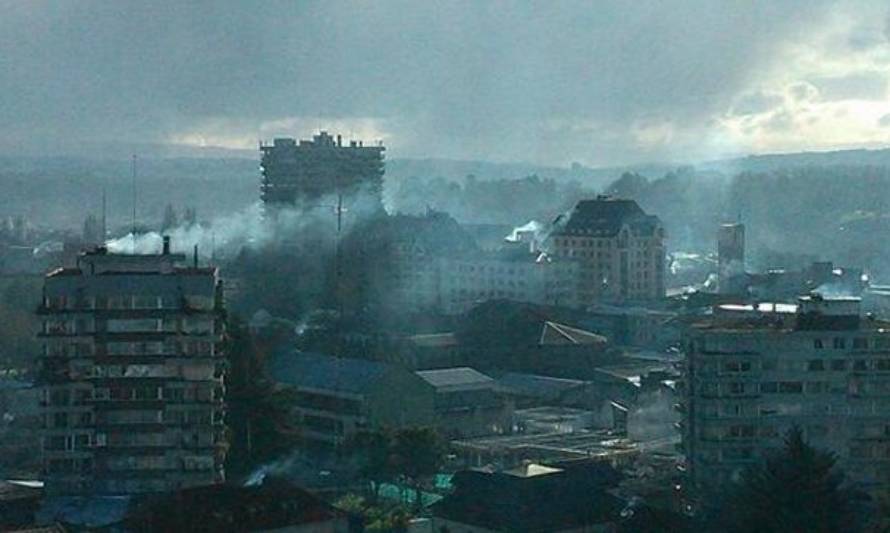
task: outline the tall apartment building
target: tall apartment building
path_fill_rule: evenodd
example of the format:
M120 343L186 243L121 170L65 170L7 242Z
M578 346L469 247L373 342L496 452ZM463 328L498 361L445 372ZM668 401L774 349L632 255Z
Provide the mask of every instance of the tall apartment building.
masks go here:
M366 193L379 204L381 200L382 180L384 171L383 154L385 149L382 145L366 146L360 141L352 141L344 147L341 135L334 137L322 130L310 140L297 140L290 138L275 138L273 144L260 144L262 177L261 198L266 207L280 207L296 205L310 206L326 195L354 196L359 191Z
M557 218L546 246L559 258L573 258L579 262L578 302L581 306L603 301L645 301L663 298L665 294L664 272L665 268L665 231L657 216L646 214L635 201L599 195L596 199L580 201L568 215Z
M787 430L797 425L812 445L834 451L849 480L866 486L890 480L890 324L860 317L857 298L827 299L814 296L800 298L797 305L781 304L732 305L715 308L714 316L690 328L685 340L686 354L682 432L691 477L700 487L735 479L746 466L761 459L763 453L781 447Z
M165 239L163 253L152 255L114 255L101 248L81 255L75 268L58 269L46 276L41 308L43 350L40 377L45 386L42 401L44 467L47 491L56 494L129 494L159 492L223 481L223 418L222 287L215 268L185 264L185 255L169 253L169 240Z

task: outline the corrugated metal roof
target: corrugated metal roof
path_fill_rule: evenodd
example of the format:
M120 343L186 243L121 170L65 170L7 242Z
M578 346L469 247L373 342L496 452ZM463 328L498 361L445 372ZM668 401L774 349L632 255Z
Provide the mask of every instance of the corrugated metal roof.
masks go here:
M416 374L437 389L452 388L460 388L470 386L487 385L495 382L492 378L472 368L466 367L457 367L434 370L418 371Z
M271 376L278 382L302 388L325 389L361 394L366 392L388 371L388 365L378 362L360 359L342 358L304 352L295 351L275 354L267 365Z

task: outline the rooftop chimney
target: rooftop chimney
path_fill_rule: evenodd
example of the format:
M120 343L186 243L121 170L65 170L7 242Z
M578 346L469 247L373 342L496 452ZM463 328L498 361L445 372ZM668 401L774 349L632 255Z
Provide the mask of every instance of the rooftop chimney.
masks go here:
M170 253L170 237L168 236L163 236L163 252L162 250L163 255L169 255Z

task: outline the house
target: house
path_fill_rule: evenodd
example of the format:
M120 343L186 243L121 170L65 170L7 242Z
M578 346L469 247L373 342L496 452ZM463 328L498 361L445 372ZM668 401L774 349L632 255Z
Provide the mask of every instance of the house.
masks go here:
M480 470L469 470L456 473L452 479L455 491L431 506L433 531L466 532L527 532L612 531L624 506L624 502L606 491L618 482L614 475L596 475L601 470L615 471L606 465L600 464L591 468L578 468L526 463L516 468L499 472Z
M254 486L222 485L189 488L148 500L129 514L125 520L128 530L136 532L167 532L178 531L201 532L268 532L317 533L347 533L350 529L350 517L322 500L284 480L271 479Z
M440 434L448 438L459 438L506 433L510 431L512 424L512 403L499 391L496 380L469 367L458 367L435 370L421 371L415 373L435 389L435 422Z
M361 359L341 358L296 351L279 353L272 356L268 364L268 370L273 380L281 385L293 389L296 394L294 415L308 444L330 447L340 445L351 435L362 430L388 427L431 426L434 421L435 390L423 379L405 368L380 362Z

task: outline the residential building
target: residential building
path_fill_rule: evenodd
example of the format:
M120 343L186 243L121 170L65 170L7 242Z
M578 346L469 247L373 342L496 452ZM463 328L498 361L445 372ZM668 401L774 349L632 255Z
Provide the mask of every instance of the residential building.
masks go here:
M812 445L835 452L849 480L866 487L887 482L890 473L890 323L860 316L859 298L823 298L817 295L800 298L796 304L718 306L713 315L690 327L685 340L686 360L681 409L684 447L693 481L700 486L734 480L745 467L760 460L764 453L780 448L787 430L797 425Z
M580 263L577 305L588 305L602 301L616 302L657 300L665 297L665 230L657 216L646 214L635 201L604 196L580 201L568 215L562 215L555 220L553 229L545 245L557 258L573 258Z
M161 254L147 255L110 254L103 248L80 255L77 267L58 269L46 275L41 309L43 350L39 378L44 386L42 442L47 493L55 494L129 494L159 492L220 482L224 479L223 338L224 333L222 287L215 268L186 264L184 255L170 253L168 238Z
M347 533L352 530L349 515L307 491L281 478L263 480L262 484L245 486L230 484L184 489L154 500L149 500L129 513L123 521L127 531L144 532L169 531L263 532L314 533Z
M490 377L469 367L458 367L415 372L418 376L434 388L435 392L434 409L435 424L441 436L449 439L508 433L511 431L513 413L512 404L498 389L496 381Z
M493 252L482 252L461 257L443 258L439 269L442 307L446 314L460 314L487 300L505 299L542 305L549 305L575 308L578 304L576 290L580 263L553 256L544 252L531 251L528 246L518 243Z
M276 382L293 390L296 396L293 413L297 424L301 427L301 436L311 447L332 448L343 444L351 435L363 430L417 426L431 426L433 422L435 391L428 383L412 372L399 366L361 359L340 358L303 352L274 354L269 363L269 373Z
M326 195L355 197L362 192L381 205L382 180L384 171L383 157L384 147L380 144L365 147L362 141L351 141L344 147L341 135L332 136L323 130L310 140L297 140L290 138L276 138L271 144L260 144L262 177L261 198L267 208L285 207L297 205L304 207L310 206Z
M617 485L621 475L604 463L596 463L572 467L561 467L532 463L524 463L518 467L500 472L469 470L456 473L453 478L454 492L431 506L433 531L478 532L601 532L614 531L621 518L620 513L625 506L624 502L607 491Z

